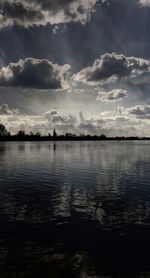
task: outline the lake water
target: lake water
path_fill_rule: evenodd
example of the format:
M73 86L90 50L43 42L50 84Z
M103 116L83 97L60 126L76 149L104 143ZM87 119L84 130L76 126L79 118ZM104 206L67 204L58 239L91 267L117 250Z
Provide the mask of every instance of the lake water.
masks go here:
M28 277L61 278L117 277L150 277L150 142L139 141L135 142L31 142L0 142L0 278Z

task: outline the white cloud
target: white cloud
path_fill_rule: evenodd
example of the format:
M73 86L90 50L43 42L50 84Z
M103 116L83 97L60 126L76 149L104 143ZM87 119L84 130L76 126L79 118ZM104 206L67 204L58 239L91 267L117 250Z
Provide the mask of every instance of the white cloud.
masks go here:
M127 91L122 89L114 89L114 90L107 92L100 91L98 94L97 98L95 99L98 101L105 102L120 101L125 97L127 96Z
M150 6L150 0L139 0L139 3L143 6Z
M10 110L8 106L8 104L2 104L0 107L0 115L19 115L19 110L15 109Z
M123 114L127 114L137 117L141 119L150 119L150 105L136 105L138 106L133 106L126 108L120 108L120 113Z

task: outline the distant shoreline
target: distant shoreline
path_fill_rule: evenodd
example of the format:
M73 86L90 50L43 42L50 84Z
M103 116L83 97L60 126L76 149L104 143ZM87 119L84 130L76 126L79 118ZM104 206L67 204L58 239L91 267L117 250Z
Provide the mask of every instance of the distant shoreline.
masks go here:
M22 130L18 131L18 133L13 135L9 132L3 124L0 124L0 141L4 142L5 141L27 141L31 142L38 141L126 141L133 140L131 141L140 140L138 141L145 140L150 140L150 137L146 137L130 136L124 137L126 136L120 136L108 137L104 134L99 135L81 134L79 135L71 133L67 133L64 135L58 135L55 129L53 131L53 135L49 134L44 136L39 132L35 132L37 133L30 132L30 134L26 134L24 130Z
M12 136L8 137L0 137L0 142L37 142L50 142L67 141L87 141L142 141L146 140L146 141L150 140L150 137L145 137L141 138L137 137L110 137L102 138L99 136L87 137L89 136L81 137L80 136L74 137L63 137L59 136L55 138L46 136L45 137L33 138L28 137L28 136L24 138L20 138L16 136Z

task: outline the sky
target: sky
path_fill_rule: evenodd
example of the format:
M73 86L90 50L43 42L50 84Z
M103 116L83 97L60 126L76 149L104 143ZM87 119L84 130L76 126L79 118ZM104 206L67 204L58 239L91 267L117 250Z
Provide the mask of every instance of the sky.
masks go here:
M40 132L44 134L52 133L54 127L60 135L68 132L80 134L105 134L109 136L150 136L150 17L150 0L43 0L0 0L0 123L4 124L9 131L14 134L20 130L27 132Z

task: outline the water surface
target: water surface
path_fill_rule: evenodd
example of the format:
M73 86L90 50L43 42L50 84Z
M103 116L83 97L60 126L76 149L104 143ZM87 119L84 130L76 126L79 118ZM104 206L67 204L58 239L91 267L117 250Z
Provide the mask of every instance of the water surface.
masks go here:
M0 142L0 278L10 277L53 277L75 278L98 277L150 277L150 260L149 256L150 242L150 142L139 141L121 142L114 142L12 142Z

